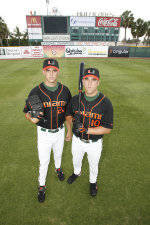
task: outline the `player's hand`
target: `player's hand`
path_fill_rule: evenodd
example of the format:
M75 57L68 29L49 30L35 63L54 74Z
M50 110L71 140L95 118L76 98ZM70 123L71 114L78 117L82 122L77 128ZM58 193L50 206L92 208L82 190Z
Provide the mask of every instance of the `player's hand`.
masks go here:
M82 123L83 119L82 115L78 113L75 114L73 120L74 118L74 123L77 124L78 123Z
M84 126L83 125L82 123L78 122L79 123L75 123L74 127L76 132L79 133L87 133L88 132L88 128Z
M71 142L72 136L72 132L71 131L67 131L66 138L65 136L65 141L69 142L70 140Z
M25 114L25 118L28 120L32 119L31 118L31 114L29 112Z
M33 118L29 112L25 114L25 118L31 122L35 124L39 122L39 119L37 118ZM41 114L40 112L41 116L43 115L42 111Z

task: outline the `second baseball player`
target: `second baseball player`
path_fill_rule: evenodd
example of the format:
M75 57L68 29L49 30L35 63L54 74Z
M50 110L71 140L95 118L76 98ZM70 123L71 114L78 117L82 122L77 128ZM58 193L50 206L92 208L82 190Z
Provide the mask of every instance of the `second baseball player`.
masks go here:
M99 81L100 76L99 71L95 68L88 68L84 71L83 78L83 86L85 91L81 96L80 112L78 111L79 107L79 95L74 96L71 100L70 105L69 103L68 108L67 120L69 121L73 120L73 129L72 148L73 164L74 170L73 174L69 178L67 183L72 184L81 174L82 160L85 153L87 153L88 160L89 164L89 170L90 174L89 176L90 188L90 192L91 196L96 196L97 192L97 185L98 167L102 149L103 135L110 133L113 127L113 108L111 103L109 99L100 92L98 91Z

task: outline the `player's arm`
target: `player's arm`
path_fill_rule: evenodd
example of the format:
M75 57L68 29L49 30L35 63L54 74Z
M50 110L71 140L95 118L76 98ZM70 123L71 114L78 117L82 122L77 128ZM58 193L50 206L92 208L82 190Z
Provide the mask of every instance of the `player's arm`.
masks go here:
M97 127L93 127L89 128L88 127L87 134L95 135L98 135L109 134L111 131L113 127L113 108L111 102L107 99L105 103L104 117L103 115L101 122L101 126Z
M99 135L108 134L110 133L112 129L103 127L99 126L101 127L89 128L88 129L87 134L95 135Z
M66 118L65 122L67 130L66 136L65 140L68 141L70 141L72 138L72 118L73 120L72 113L73 115L72 108L72 104L71 99L70 101L67 105L66 110L66 115L65 120Z
M66 136L65 140L68 141L70 141L72 138L72 116L66 116L66 122L65 122L67 130Z

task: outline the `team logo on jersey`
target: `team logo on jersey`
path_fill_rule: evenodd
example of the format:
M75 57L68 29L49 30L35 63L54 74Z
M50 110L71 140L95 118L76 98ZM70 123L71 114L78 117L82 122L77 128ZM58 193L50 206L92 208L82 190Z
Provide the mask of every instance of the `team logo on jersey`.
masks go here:
M64 105L65 107L66 103L65 101L50 101L52 102L48 101L50 102L43 102L44 109L45 108L53 108L57 107L56 110L57 108L57 113L60 114L65 112Z
M44 108L54 107L57 106L57 107L60 106L65 106L66 104L66 102L64 101L50 101L52 102L48 101L50 102L43 102Z
M94 113L90 112L80 111L80 114L88 118L90 118L88 126L91 127L96 127L100 126L102 117L102 114ZM77 111L75 111L75 114L79 112Z
M93 119L91 118L101 120L102 116L102 114L94 113L82 111L80 111L80 114L86 117L91 117L89 118ZM79 112L77 111L75 111L75 114Z

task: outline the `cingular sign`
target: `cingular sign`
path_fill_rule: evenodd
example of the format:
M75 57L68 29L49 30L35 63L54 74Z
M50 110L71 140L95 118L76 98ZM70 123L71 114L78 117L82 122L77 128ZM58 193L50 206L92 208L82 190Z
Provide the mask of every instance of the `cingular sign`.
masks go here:
M121 19L122 18L116 17L97 17L96 20L96 27L120 27Z

